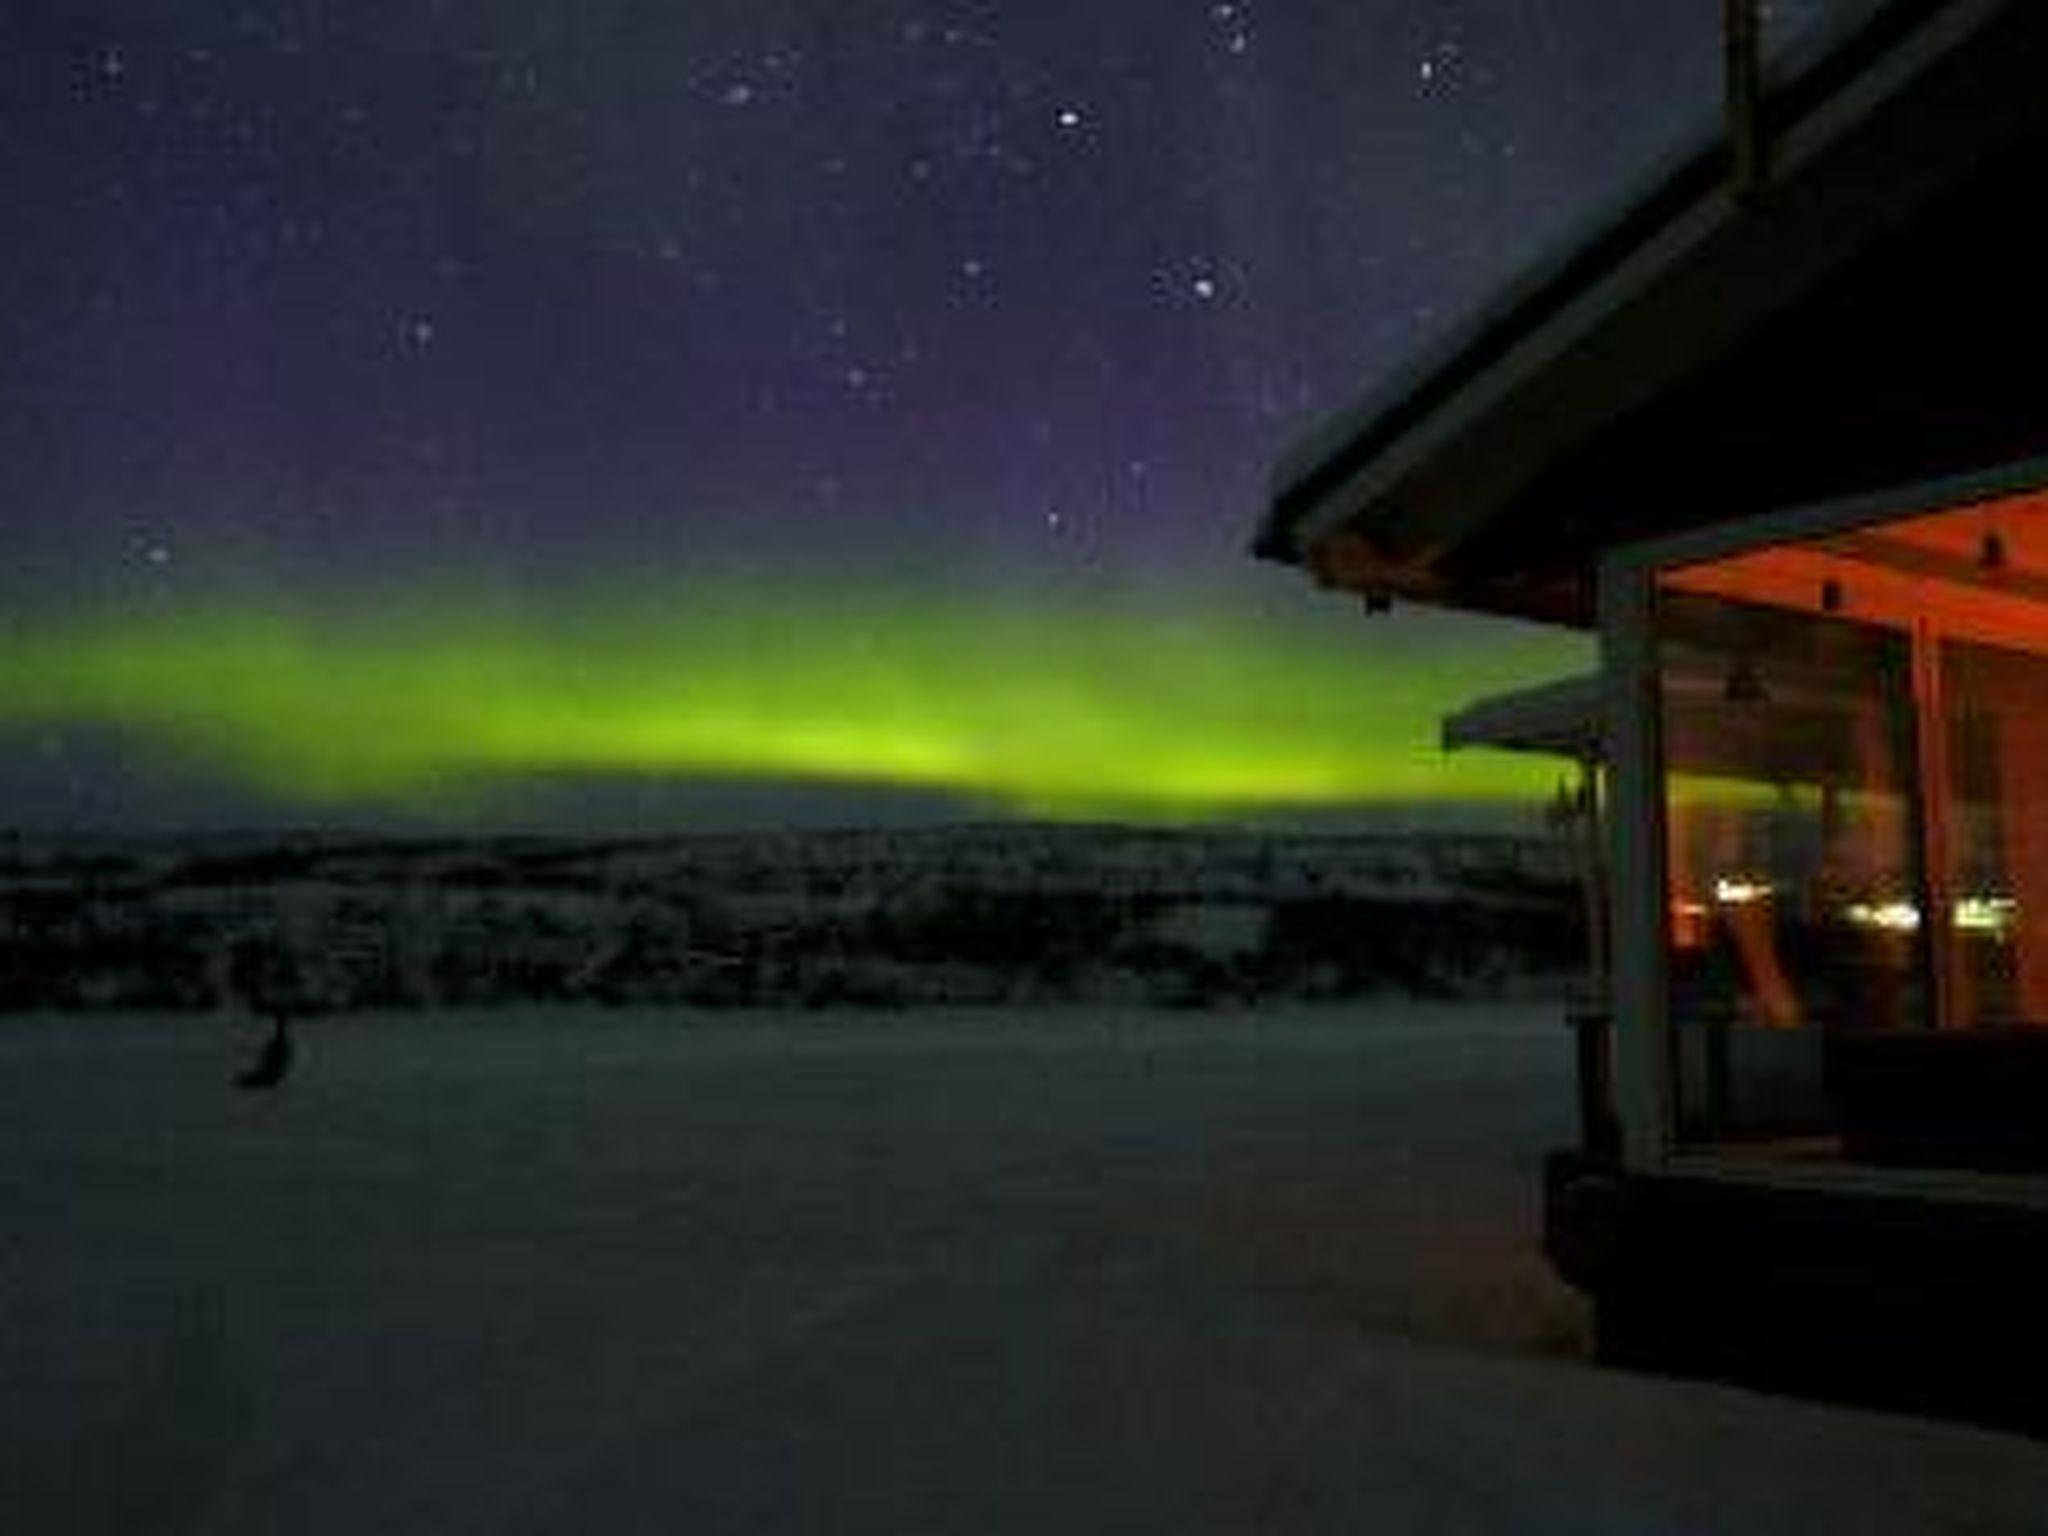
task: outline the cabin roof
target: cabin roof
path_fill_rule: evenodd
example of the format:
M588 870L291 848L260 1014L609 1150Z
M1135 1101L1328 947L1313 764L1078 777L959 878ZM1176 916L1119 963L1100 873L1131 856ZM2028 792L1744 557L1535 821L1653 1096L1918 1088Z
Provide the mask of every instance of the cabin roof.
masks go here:
M1481 747L1590 761L1605 758L1605 703L1602 674L1594 671L1483 698L1447 717L1442 724L1442 746L1447 750Z
M2028 233L2036 189L2048 171L2048 99L2039 70L2048 53L2048 6L2026 0L1898 0L1765 103L1769 178L1738 196L1723 146L1705 148L1546 274L1515 288L1453 351L1399 388L1333 420L1281 464L1256 553L1302 566L1330 586L1579 625L1592 622L1592 570L1604 548L1770 510L1949 476L2048 453L2048 289Z

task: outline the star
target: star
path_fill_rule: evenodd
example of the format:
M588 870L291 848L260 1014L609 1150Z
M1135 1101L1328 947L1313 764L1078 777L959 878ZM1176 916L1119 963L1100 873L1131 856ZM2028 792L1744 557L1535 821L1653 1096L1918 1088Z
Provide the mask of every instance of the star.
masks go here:
M1199 299L1206 302L1215 298L1218 291L1217 285L1213 278L1206 275L1195 277L1191 285L1194 295Z
M1082 115L1078 109L1071 107L1065 107L1058 110L1055 116L1056 125L1061 129L1070 131L1078 129L1082 124Z

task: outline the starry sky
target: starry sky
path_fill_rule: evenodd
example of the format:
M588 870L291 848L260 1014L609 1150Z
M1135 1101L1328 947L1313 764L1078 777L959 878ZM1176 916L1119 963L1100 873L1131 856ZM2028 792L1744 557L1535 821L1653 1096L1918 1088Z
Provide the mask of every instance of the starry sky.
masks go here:
M1434 758L1434 715L1478 689L1556 674L1582 655L1573 641L1420 613L1376 621L1245 554L1274 456L1307 427L1416 368L1495 292L1712 129L1719 100L1718 6L1710 0L962 0L0 1L0 498L9 557L0 568L0 786L14 823L489 814L503 819L720 815L858 818L906 795L1019 814L1187 814L1530 794L1548 771ZM1776 5L1771 46L1783 52L1857 5Z

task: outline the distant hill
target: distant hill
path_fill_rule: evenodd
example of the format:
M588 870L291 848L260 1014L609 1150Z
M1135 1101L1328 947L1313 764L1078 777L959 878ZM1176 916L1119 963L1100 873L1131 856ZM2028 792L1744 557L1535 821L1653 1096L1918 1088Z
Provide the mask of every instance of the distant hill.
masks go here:
M1461 832L1321 833L992 824L936 828L729 833L641 838L528 837L379 839L352 836L0 837L0 1010L104 1008L211 1009L249 1001L254 974L309 1009L433 1007L543 1001L753 1007L1122 1001L1203 1006L1392 993L1456 997L1561 990L1584 954L1581 915L1565 849L1539 836Z

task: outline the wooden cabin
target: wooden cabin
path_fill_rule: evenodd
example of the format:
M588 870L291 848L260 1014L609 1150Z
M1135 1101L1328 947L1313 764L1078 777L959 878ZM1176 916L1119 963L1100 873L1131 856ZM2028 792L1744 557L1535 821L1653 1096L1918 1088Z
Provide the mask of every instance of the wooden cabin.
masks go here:
M1593 1298L1610 1356L1752 1376L1807 1354L1878 1394L2042 1417L2036 1375L1986 1387L2000 1364L2048 1355L2038 1293L2048 1286L2048 275L2031 230L2048 171L2048 6L2021 0L1914 0L1878 6L1802 71L1771 81L1755 58L1752 8L1731 0L1727 130L1569 257L1516 290L1402 391L1332 424L1284 466L1256 548L1377 609L1400 599L1596 632L1599 674L1475 706L1445 724L1447 743L1560 753L1588 770L1595 989L1579 1016L1583 1144L1551 1158L1545 1223L1553 1261Z

